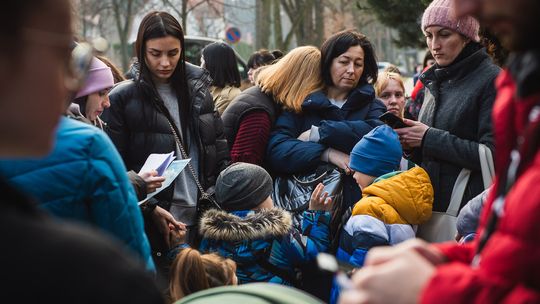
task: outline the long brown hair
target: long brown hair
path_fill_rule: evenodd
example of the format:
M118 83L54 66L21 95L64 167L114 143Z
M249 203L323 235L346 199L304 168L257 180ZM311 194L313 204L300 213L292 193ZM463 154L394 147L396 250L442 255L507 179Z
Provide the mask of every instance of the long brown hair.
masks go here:
M255 81L262 91L273 95L274 99L285 106L289 110L299 113L303 102L309 94L323 88L322 80L319 69L321 58L321 53L318 48L311 46L302 46L292 50L278 61L271 65L262 67L255 77Z
M169 288L169 296L172 303L186 296L195 292L215 287L236 284L235 279L236 265L234 261L222 257L216 254L202 254L198 251L190 248L186 248L177 255L171 266Z
M154 11L148 13L142 20L138 30L137 39L135 44L137 59L140 66L140 76L138 81L142 80L153 85L155 93L155 86L152 80L151 73L146 64L145 55L146 57L146 42L151 39L171 36L179 40L181 48L180 53L180 59L171 77L170 83L179 100L182 129L187 131L188 122L190 121L191 107L187 83L185 60L184 33L182 28L178 21L169 13L162 11Z

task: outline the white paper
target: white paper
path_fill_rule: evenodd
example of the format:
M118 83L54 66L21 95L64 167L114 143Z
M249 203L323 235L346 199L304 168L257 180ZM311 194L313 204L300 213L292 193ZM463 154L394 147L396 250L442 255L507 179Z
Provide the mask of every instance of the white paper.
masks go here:
M165 170L171 163L175 159L174 152L171 152L166 154L150 154L139 172L140 173L146 172L154 170L158 171L158 176L162 176Z
M162 176L165 177L165 181L161 184L163 185L155 191L147 195L147 197L138 203L140 205L166 188L169 187L176 178L184 169L187 165L191 159L185 159L179 160L172 161L165 171Z

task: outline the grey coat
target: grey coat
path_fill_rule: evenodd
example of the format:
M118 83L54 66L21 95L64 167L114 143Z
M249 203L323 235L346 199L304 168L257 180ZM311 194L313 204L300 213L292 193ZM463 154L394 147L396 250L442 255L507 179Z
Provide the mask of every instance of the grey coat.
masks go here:
M479 157L479 142L494 151L494 143L491 119L491 113L496 94L494 81L501 69L494 65L484 49L480 49L462 60L446 68L439 68L433 67L421 75L421 80L427 88L422 108L418 120L430 127L423 138L422 147L413 152L418 158L413 159L427 171L431 179L435 193L433 211L446 211L449 203L453 186L462 168L472 169L471 176L462 201L462 205L484 190Z

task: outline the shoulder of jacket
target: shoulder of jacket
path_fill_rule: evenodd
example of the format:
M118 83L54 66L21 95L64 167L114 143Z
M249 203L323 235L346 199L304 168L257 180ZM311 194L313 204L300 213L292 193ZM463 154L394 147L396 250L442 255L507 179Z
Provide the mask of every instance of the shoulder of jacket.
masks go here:
M209 75L210 75L208 71L204 69L194 65L188 62L185 62L186 73L186 77L188 81L196 81L201 79L205 76L209 77Z
M114 98L114 96L132 94L135 90L137 87L136 81L130 79L118 83L113 87L109 93L109 96Z
M373 212L373 208L378 209L377 206L387 203L382 198L375 196L363 196L353 207L352 216L359 215L370 215L376 218L380 218L375 214Z
M96 149L101 150L108 150L105 152L110 153L109 149L114 149L114 146L107 135L100 129L96 127L76 120L71 118L66 118L70 120L65 122L65 127L61 129L61 133L70 137L74 142L78 142L89 149L92 150Z
M491 79L491 78L495 78L499 75L502 70L501 67L497 66L492 60L491 57L488 56L479 64L478 69L482 71L482 75Z

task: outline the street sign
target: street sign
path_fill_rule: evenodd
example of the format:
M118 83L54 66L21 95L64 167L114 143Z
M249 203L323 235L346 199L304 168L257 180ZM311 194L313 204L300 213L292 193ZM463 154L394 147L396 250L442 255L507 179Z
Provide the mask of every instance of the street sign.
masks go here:
M234 27L231 27L226 30L226 40L231 43L237 43L239 40L240 42L241 35L240 31L238 28Z

